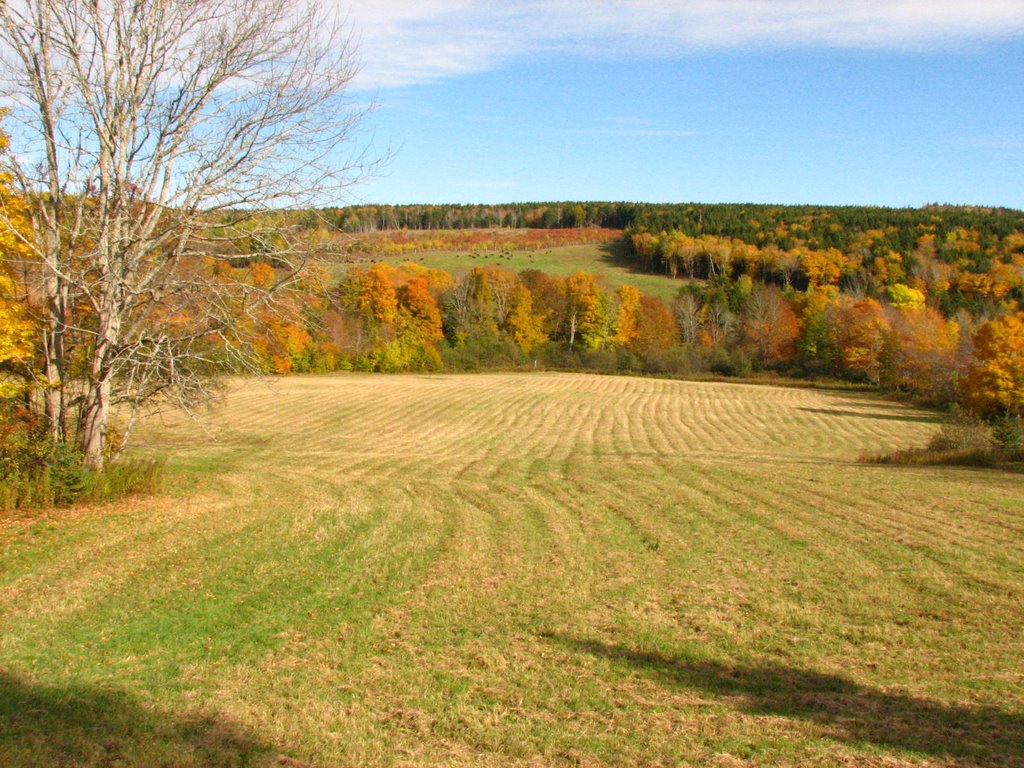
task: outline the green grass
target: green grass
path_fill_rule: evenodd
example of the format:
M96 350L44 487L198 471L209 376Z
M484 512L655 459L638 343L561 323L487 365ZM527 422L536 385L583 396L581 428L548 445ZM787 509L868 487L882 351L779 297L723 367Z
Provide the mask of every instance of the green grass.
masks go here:
M965 468L864 465L860 454L924 445L939 426L934 414L848 392L547 373L531 375L297 377L241 386L211 418L209 437L185 420L146 424L137 453L167 455L167 492L163 497L0 522L0 765L571 766L667 765L860 766L1024 766L1024 505L1019 474Z
M534 251L509 250L500 252L488 251L475 252L445 251L426 252L409 256L388 257L385 261L397 265L406 261L413 261L457 275L465 274L475 266L499 266L518 272L528 269L536 269L554 275L569 275L582 271L602 276L613 290L628 284L650 295L671 301L686 282L682 279L672 279L666 275L650 274L637 271L632 262L624 253L625 244L620 241L606 244L590 244L547 248Z

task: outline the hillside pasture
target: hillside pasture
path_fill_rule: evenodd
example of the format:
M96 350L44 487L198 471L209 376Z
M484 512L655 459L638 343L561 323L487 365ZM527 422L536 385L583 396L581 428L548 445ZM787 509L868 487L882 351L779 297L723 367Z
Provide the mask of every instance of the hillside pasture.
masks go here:
M169 495L136 503L0 520L0 766L170 766L1024 766L1024 498L1021 475L994 471L860 464L859 454L923 445L938 428L935 414L855 393L747 385L544 373L416 376L338 375L240 383L200 426L182 417L146 422L137 452L168 456Z
M621 241L612 242L553 246L535 249L517 249L513 246L499 250L434 250L398 256L390 256L380 259L396 266L408 260L458 276L466 274L474 267L491 266L503 267L517 273L530 268L554 275L566 276L581 271L601 276L613 291L626 284L666 301L671 301L686 282L682 279L672 279L667 275L651 274L638 271L634 263L624 255L625 243ZM367 264L375 259L367 259Z

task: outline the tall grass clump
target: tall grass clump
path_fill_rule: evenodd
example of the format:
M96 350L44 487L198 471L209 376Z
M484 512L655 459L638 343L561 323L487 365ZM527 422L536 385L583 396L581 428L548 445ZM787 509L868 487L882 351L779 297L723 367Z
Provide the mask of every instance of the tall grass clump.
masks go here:
M1021 444L1019 420L1013 419L991 424L972 415L959 411L955 411L931 439L925 448L910 448L883 454L864 454L860 459L866 463L929 466L937 465L979 467L992 467L1003 464L1024 461L1024 448Z
M65 507L78 503L106 503L131 495L157 492L162 485L163 463L152 459L125 459L109 462L101 471L92 470L85 465L82 453L73 446L62 442L52 442L40 420L27 410L11 409L0 422L0 512L36 508Z
M48 462L38 469L0 476L0 511L6 512L35 508L66 507L79 503L108 503L130 496L156 493L161 489L163 481L163 462L153 459L126 459L111 463L98 472L82 466L80 454L59 443Z

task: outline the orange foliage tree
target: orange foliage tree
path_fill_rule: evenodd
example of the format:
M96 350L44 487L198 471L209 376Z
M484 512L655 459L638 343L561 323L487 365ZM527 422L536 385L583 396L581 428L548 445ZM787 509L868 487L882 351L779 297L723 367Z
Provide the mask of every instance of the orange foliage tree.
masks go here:
M636 319L636 334L626 347L642 355L657 349L664 349L677 343L679 339L678 328L674 315L667 305L661 299L641 293Z
M436 301L430 292L427 277L417 276L409 279L399 291L400 316L405 320L401 325L423 342L431 344L441 339L443 335L441 315Z
M886 385L918 392L929 397L949 401L954 396L958 363L959 327L955 321L948 321L937 311L927 306L894 311L891 321L892 331L887 341L887 350L883 357L882 379Z
M873 384L879 383L882 367L882 358L887 335L890 330L890 323L882 306L877 300L869 299L854 301L848 299L835 303L830 316L831 335L837 349L841 369L850 375L863 376Z
M520 281L529 292L532 298L533 311L544 318L543 330L550 337L555 337L563 326L566 308L564 284L565 278L558 276L553 276L536 269L528 269L520 273Z
M624 346L629 347L639 336L638 318L640 310L641 291L629 285L623 285L617 292L618 306L617 330L613 340Z
M395 283L395 269L385 264L376 264L366 271L359 282L357 301L358 309L378 324L383 325L393 324L397 318L398 306L398 299Z
M238 306L238 313L251 317L250 343L265 371L280 374L313 370L328 370L334 367L332 351L324 348L319 326L327 307L327 290L328 276L323 270L311 265L301 280L288 270L277 270L267 262L255 262L244 271L221 267L219 272L233 271L235 278L273 296L273 302L258 302L253 307ZM277 290L285 284L288 290Z
M332 305L324 312L321 332L325 341L324 355L334 355L334 367L381 371L434 370L442 365L436 343L443 337L442 317L432 287L448 284L449 279L441 273L410 264L397 268L378 263L369 269L351 269L333 296Z
M796 342L800 335L800 322L797 316L778 288L761 284L754 288L746 303L742 320L742 327L744 342L754 352L760 365L767 366L787 361L794 355Z

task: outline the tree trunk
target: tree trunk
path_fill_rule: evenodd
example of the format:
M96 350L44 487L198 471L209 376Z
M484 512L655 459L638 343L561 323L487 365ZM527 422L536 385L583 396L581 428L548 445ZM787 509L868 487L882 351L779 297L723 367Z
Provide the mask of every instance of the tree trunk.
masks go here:
M108 379L93 384L88 391L82 413L82 423L79 436L86 466L98 470L104 467L106 441L110 412L111 383Z
M44 285L47 301L47 310L48 316L43 341L45 357L44 372L46 379L44 394L44 403L46 420L51 439L55 444L66 440L65 351L69 286L55 268L46 278Z
M119 308L123 306L124 300L119 296L116 281L107 278L104 284L109 287L104 293L103 302L98 319L98 335L92 358L92 365L89 382L81 415L79 442L85 458L86 465L94 469L102 469L105 461L106 438L111 414L111 405L113 366L122 326Z

